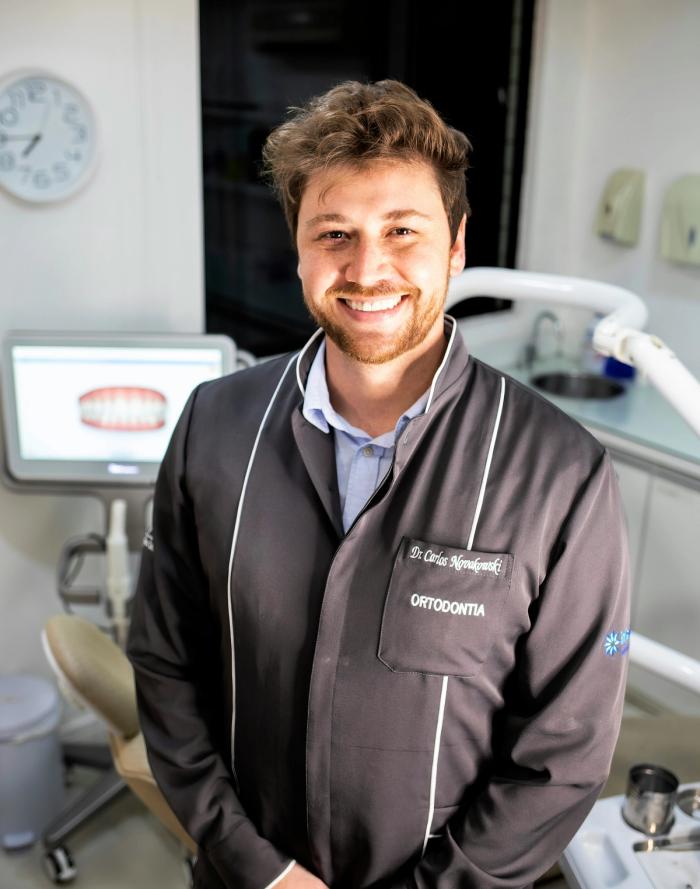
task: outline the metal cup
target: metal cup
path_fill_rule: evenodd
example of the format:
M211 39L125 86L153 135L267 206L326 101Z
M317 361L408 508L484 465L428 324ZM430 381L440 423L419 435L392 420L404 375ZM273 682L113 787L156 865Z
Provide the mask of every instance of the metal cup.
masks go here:
M673 812L679 781L673 773L659 766L650 764L636 764L630 770L622 815L627 824L649 836L662 835L669 831L674 822Z

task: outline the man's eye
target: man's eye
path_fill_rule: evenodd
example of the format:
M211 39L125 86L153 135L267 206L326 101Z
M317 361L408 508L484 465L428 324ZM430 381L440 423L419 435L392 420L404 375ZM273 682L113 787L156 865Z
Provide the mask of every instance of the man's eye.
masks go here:
M398 227L393 229L393 233L403 236L409 235L415 233L410 228L404 227Z
M346 233L342 231L328 231L330 232L325 232L320 236L322 240L327 240L338 241L342 240L346 237Z

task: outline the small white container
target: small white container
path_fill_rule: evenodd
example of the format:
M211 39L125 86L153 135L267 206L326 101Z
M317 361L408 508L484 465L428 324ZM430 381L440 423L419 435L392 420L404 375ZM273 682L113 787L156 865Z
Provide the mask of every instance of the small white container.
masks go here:
M61 700L54 686L45 679L23 675L0 677L0 843L6 850L32 845L63 806L65 797L61 748L57 730L61 714Z

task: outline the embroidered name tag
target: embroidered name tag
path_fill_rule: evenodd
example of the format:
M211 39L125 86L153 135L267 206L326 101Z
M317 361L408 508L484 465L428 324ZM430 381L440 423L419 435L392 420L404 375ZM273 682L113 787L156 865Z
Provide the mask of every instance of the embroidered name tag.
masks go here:
M497 557L482 561L482 557L478 555L474 558L468 558L459 552L451 555L446 555L444 549L436 553L431 547L424 550L418 545L414 543L409 552L409 558L413 560L418 559L440 568L445 568L460 572L470 572L476 574L484 572L493 574L495 576L500 576L504 561L501 557Z
M415 672L474 677L488 654L510 586L513 567L513 554L476 551L405 537L399 546L386 596L378 649L378 658L394 672Z

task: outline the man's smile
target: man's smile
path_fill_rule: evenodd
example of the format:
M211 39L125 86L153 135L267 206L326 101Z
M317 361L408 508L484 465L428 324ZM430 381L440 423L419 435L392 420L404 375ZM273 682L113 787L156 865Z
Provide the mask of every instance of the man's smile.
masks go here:
M375 312L393 309L400 303L403 297L402 295L398 295L390 298L356 300L348 299L343 300L351 309L364 312Z
M358 321L363 322L378 320L396 315L400 312L402 306L409 298L409 294L403 294L386 297L355 299L347 297L340 297L341 311Z

